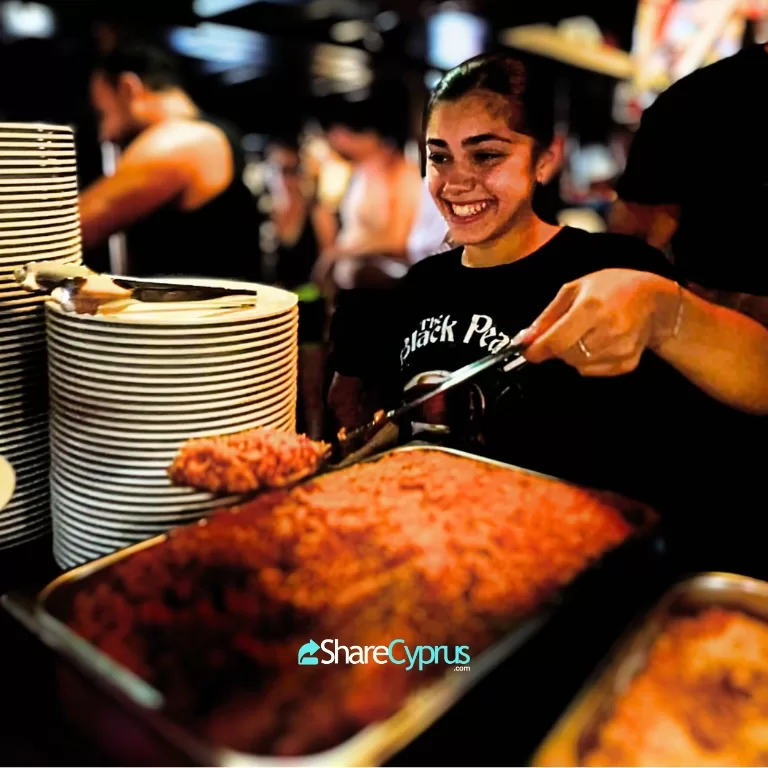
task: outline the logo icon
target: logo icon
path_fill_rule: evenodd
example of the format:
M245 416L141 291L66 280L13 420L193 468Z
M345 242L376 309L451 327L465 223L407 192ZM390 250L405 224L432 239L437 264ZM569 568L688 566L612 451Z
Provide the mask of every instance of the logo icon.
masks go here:
M299 650L298 655L298 665L316 665L319 663L317 658L313 656L321 647L311 639L309 642L304 644Z

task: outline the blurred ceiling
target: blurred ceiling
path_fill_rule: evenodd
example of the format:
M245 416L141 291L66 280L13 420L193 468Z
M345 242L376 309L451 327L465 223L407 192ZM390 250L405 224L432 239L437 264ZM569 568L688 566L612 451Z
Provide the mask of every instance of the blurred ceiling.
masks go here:
M170 46L181 56L198 100L243 125L278 130L280 126L296 124L299 107L331 94L344 94L351 99L364 100L372 82L402 84L414 95L441 72L475 53L500 46L499 35L511 26L535 23L556 23L567 16L590 15L619 47L629 50L636 0L538 0L529 3L504 0L38 0L56 13L56 52L47 53L51 61L61 60L63 47L83 58L101 23L101 40L110 38L103 24L125 36L137 36ZM31 58L40 55L22 40ZM442 24L439 34L434 34L438 18Z

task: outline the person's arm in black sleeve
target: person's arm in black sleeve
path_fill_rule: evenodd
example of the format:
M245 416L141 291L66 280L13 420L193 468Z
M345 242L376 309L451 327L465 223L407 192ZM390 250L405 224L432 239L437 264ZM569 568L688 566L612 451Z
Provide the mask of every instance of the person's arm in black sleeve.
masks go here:
M684 169L682 165L685 137L683 131L684 117L680 112L684 104L678 101L679 94L669 92L662 95L644 114L639 128L632 142L625 171L617 186L618 201L613 207L609 220L609 231L634 236L662 250L667 247L679 225Z

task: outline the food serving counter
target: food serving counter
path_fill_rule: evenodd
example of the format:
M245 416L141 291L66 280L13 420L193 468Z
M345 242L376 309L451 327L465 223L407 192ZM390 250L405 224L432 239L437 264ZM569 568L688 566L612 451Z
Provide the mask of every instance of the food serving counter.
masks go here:
M407 685L401 702L383 717L375 717L357 729L347 729L335 743L302 755L261 757L214 742L166 709L165 695L67 628L77 594L110 579L110 571L149 553L169 551L177 534L152 540L64 575L42 591L15 592L4 599L5 607L51 650L59 670L59 695L65 713L117 762L140 764L268 765L273 764L505 764L525 762L588 674L642 602L654 597L664 581L653 525L653 511L610 494L596 494L529 473L428 446L413 446L393 452L401 457L409 452L455 457L486 472L509 473L526 486L563 489L582 505L592 498L599 509L625 520L627 536L590 568L587 560L568 578L541 591L538 601L500 618L481 653L473 654L469 670L426 676L422 685ZM397 685L398 677L383 677L377 681ZM225 511L210 523L220 525Z

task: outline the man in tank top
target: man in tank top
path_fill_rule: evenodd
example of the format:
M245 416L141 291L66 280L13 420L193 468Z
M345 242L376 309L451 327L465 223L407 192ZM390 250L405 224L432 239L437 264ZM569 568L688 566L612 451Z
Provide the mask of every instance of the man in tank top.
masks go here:
M83 244L85 249L100 245L118 231L126 234L128 253L128 271L130 275L149 277L175 275L256 280L260 274L258 219L254 200L242 180L244 158L238 133L225 123L202 114L182 86L174 61L163 52L140 43L116 48L96 65L91 82L92 101L100 119L100 138L125 148L114 176L101 178L83 192L80 200Z

